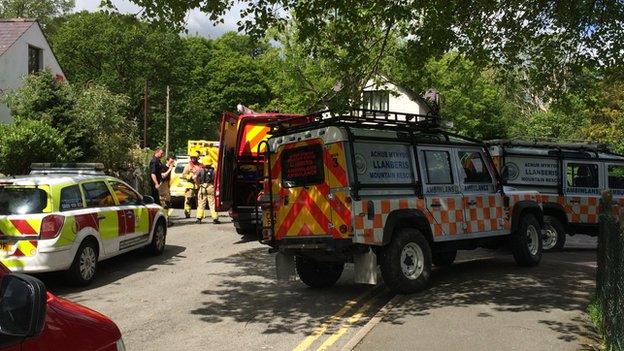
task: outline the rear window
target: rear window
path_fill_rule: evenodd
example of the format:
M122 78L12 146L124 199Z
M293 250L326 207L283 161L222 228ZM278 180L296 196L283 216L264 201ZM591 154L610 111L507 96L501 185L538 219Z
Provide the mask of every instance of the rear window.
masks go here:
M321 144L314 144L295 148L283 151L281 158L282 174L282 186L286 188L300 187L322 183L324 179L323 154Z
M47 206L48 196L45 190L35 188L12 186L0 187L0 215L11 215L34 214L42 213Z
M177 163L175 168L174 173L183 173L184 169L188 163L187 162L181 163L183 162L179 162Z
M78 185L73 185L64 188L61 190L60 199L60 207L61 211L67 211L75 209L84 208L84 206L81 193Z

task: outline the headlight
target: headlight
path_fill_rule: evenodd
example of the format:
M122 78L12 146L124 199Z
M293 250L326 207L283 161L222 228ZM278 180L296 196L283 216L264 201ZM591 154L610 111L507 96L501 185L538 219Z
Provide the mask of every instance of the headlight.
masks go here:
M120 338L116 343L116 350L119 351L126 351L126 349L122 338Z

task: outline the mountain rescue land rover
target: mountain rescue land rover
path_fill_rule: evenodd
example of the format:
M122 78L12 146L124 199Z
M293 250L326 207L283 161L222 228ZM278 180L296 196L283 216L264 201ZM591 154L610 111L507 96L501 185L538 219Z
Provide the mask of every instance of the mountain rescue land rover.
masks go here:
M329 116L327 112L304 117L315 121L288 127L275 123L265 151L267 159L263 194L263 243L270 245L275 253L278 279L293 279L296 273L306 285L316 288L332 286L339 279L345 263L355 263L355 282L376 284L378 266L384 281L394 291L405 293L418 291L427 287L433 265L442 266L453 264L458 250L509 245L518 265L533 266L540 262L542 254L542 212L536 191L504 192L487 149L482 142L462 137L440 128L437 116L409 115L383 111L355 110L345 114Z
M598 214L600 193L606 189L612 192L615 204L614 210L618 212L624 210L624 156L612 152L603 144L568 144L545 142L533 142L502 140L487 141L495 163L498 167L504 185L522 190L535 190L541 192L540 201L543 207L545 227L544 250L560 250L565 246L566 235L584 234L594 236L598 235Z

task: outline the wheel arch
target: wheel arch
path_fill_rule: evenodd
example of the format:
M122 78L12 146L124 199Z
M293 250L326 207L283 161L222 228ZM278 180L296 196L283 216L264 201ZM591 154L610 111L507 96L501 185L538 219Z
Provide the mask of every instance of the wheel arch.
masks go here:
M76 253L81 244L86 240L93 240L97 243L98 255L98 259L102 258L105 252L102 241L100 237L98 232L94 229L89 227L78 232L74 241L74 247L72 251L72 258Z
M543 215L543 211L537 202L533 201L520 201L515 204L514 205L513 209L511 230L512 232L516 231L519 225L521 219L523 215L529 213L535 215L541 227L543 227L544 223Z
M382 246L388 245L390 242L397 229L408 227L412 227L421 230L423 234L430 244L433 243L433 234L428 219L422 211L417 209L399 209L401 210L396 210L389 213L385 223L383 233Z
M569 224L566 212L562 205L555 203L544 203L543 206L543 216L549 216L557 218L567 230Z

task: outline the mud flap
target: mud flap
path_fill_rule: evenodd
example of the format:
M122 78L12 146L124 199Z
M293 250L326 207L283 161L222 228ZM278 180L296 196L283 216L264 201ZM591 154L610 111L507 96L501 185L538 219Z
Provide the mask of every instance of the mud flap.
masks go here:
M377 258L375 253L371 249L367 253L357 254L354 255L354 279L355 283L367 284L371 284L375 285L378 281L378 271Z
M277 280L280 281L293 281L297 279L296 271L295 266L294 255L290 255L278 252L275 258L276 262L276 266Z

